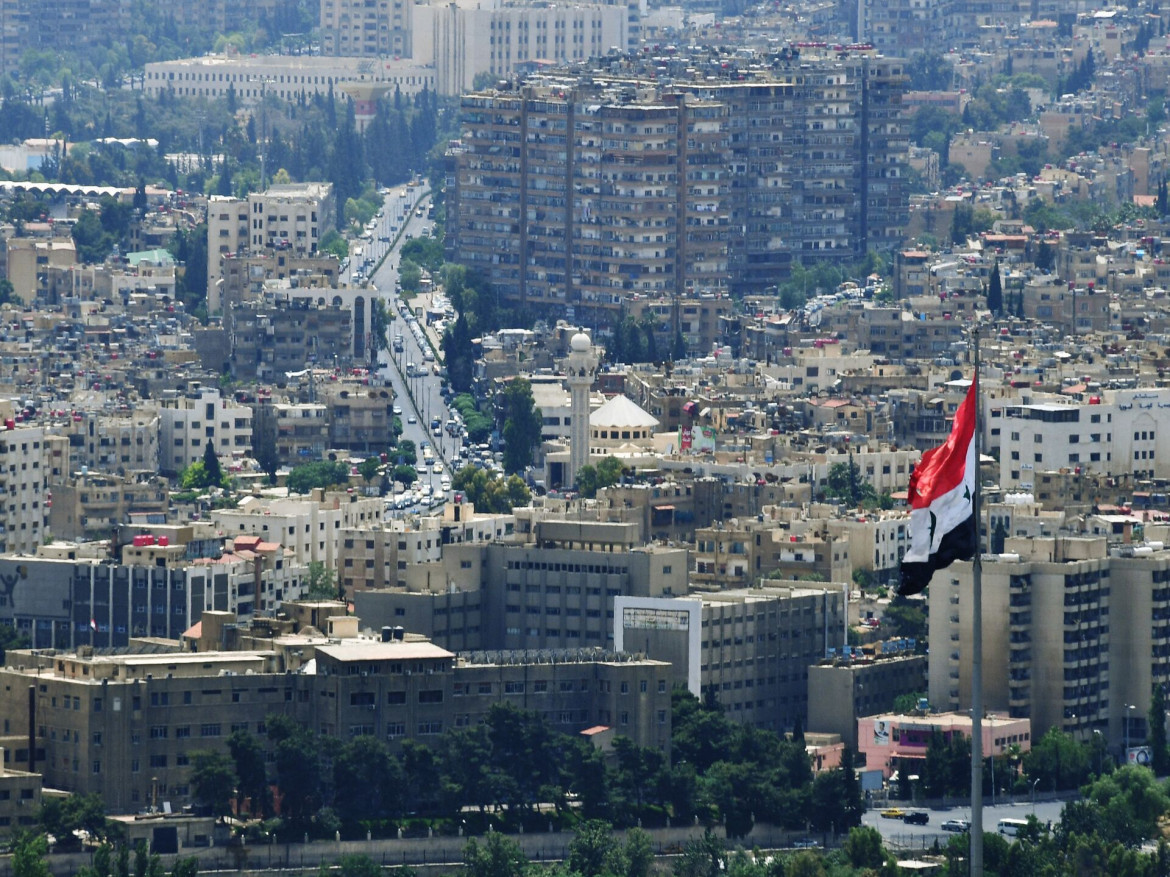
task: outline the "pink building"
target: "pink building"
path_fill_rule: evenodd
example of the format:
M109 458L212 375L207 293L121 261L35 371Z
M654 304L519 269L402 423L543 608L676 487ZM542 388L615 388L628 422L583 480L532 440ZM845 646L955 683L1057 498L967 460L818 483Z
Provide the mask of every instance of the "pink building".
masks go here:
M955 735L969 738L971 734L971 717L963 713L924 713L907 715L884 714L858 719L858 751L865 759L865 765L867 770L881 770L884 777L889 779L899 760L912 759L924 762L930 739L937 729L948 742ZM1030 720L1025 718L1010 718L1000 715L990 715L984 718L982 725L982 748L985 757L1004 755L1014 744L1022 752L1030 751L1031 745Z

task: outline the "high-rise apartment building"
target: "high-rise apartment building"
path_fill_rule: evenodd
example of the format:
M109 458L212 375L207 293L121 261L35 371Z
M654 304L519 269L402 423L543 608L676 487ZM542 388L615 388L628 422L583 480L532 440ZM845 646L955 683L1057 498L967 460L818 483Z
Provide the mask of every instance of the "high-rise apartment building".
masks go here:
M983 625L983 673L986 708L1031 719L1036 737L1054 726L1083 738L1099 730L1117 747L1129 732L1130 740L1144 740L1152 686L1170 684L1170 625L1170 552L1153 547L1118 546L1108 550L1104 537L1007 538L1004 554L988 557L983 561L982 588L984 617L1006 619L1006 623ZM962 709L970 706L971 563L958 563L935 578L929 603L929 690L931 704L940 709Z
M901 61L859 53L842 57L792 58L747 81L676 81L666 89L647 79L548 79L515 91L482 91L463 98L463 139L457 156L449 241L454 258L488 275L502 296L522 306L567 306L594 311L616 310L630 297L668 297L704 292L760 293L788 275L793 261L856 261L870 248L889 248L900 238L908 211L902 174L909 145L899 114L905 79Z
M412 57L411 44L413 4L410 0L320 0L320 24L323 53L337 56Z
M222 465L226 466L233 455L242 456L250 450L252 429L252 411L247 405L238 405L222 396L217 388L199 386L196 382L185 395L162 399L159 410L160 426L160 445L159 464L161 473L177 474L191 464L203 459L206 445L211 444Z

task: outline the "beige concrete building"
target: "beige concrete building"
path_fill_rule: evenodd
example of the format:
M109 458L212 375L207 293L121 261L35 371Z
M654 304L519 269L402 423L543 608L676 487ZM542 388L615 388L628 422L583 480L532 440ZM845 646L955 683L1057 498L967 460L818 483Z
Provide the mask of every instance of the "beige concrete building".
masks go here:
M71 237L46 239L9 237L7 241L7 278L13 285L13 295L24 304L30 304L39 297L47 300L49 292L49 269L62 270L70 268L77 264L76 250Z
M406 0L320 0L320 27L323 54L336 56L395 57L412 58L412 17L415 3Z
M162 477L144 472L133 475L109 475L102 472L80 472L73 476L52 482L53 495L49 523L54 537L73 540L99 540L111 538L119 526L128 522L132 513L153 513L165 518L170 504L169 483Z
M193 382L186 393L159 399L160 437L159 470L164 473L177 474L191 464L203 459L206 445L211 443L225 471L233 457L242 457L250 452L252 432L252 410L245 405L239 405L223 397L217 388L200 386L198 382Z
M151 802L177 810L193 800L190 781L192 752L210 749L226 752L226 739L237 729L263 736L264 720L272 713L287 715L319 733L342 739L371 734L394 745L406 738L432 743L447 729L476 726L496 703L507 703L541 714L556 730L574 734L601 724L610 725L641 745L670 750L670 668L665 663L602 652L479 654L462 659L430 642L394 638L391 631L385 640L315 638L315 672L287 672L276 651L135 653L110 655L19 652L0 671L0 710L10 734L27 726L29 687L35 686L37 745L44 748L45 783L76 793L98 793L111 813L135 812Z
M858 720L863 717L892 710L896 698L902 695L925 692L927 677L927 656L907 653L894 653L859 659L837 658L819 662L808 667L808 714L807 731L838 733L844 742L856 751L858 747Z
M0 837L9 838L17 833L29 830L37 823L37 815L40 809L43 783L41 774L21 770L17 764L10 764L8 760L9 750L0 748Z
M618 596L614 602L614 640L617 650L635 650L671 664L676 685L684 685L699 697L710 691L733 719L782 732L791 730L797 720L808 726L809 668L844 643L844 593L841 587L831 586L771 587L706 594L699 597L652 597Z

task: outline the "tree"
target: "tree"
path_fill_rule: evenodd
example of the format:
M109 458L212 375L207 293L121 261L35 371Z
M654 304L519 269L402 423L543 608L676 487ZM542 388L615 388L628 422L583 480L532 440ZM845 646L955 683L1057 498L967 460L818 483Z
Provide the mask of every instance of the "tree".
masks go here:
M522 472L532 461L532 449L540 443L543 424L541 412L535 405L530 382L522 378L514 378L503 392L503 415L504 421L503 434L506 444L504 455L504 468L507 473Z
M987 307L994 315L999 316L1002 314L1003 304L1003 293L998 258L993 265L987 291Z
M97 792L85 795L72 795L65 799L49 798L43 799L39 817L39 821L43 830L57 838L57 849L69 849L79 846L75 832L83 832L94 838L102 839L108 835L104 803Z
M52 877L51 872L45 860L48 850L48 844L44 834L24 833L18 835L13 845L12 870L13 877Z
M337 600L336 571L326 567L322 561L310 561L308 565L308 583L304 598L311 600Z
M0 623L0 666L4 663L6 651L12 649L20 649L27 648L30 644L28 637L23 634L18 632L12 625L4 623Z
M1030 780L1039 781L1042 788L1057 790L1077 788L1087 780L1092 769L1087 749L1059 728L1052 727L1024 757L1024 769Z
M334 805L343 824L351 826L363 821L388 819L400 812L397 790L402 786L401 768L383 740L367 735L361 735L343 744L333 759Z
M827 498L841 500L854 507L878 502L876 492L871 484L862 480L859 466L854 461L850 453L849 461L832 464L823 489Z
M237 811L242 812L244 800L249 801L249 810L252 815L262 817L268 812L270 795L265 764L265 753L257 738L246 730L236 730L229 737L227 743L237 778Z
M517 843L499 832L490 832L481 843L474 839L469 840L464 850L464 858L467 877L522 877L528 865L528 860Z
M414 466L410 465L404 463L396 466L393 471L393 480L402 483L405 487L409 487L413 483L418 480L418 473Z
M372 456L365 459L358 467L359 473L367 485L377 476L381 465L381 460L377 457Z
M596 496L598 490L617 484L620 480L625 467L618 458L611 455L601 461L595 466L591 464L586 464L577 472L577 488L583 497L592 498Z
M614 867L614 858L618 851L618 846L610 824L600 820L590 820L578 825L573 839L570 843L568 864L570 872L586 877L599 877L618 873L618 869Z
M282 813L295 829L305 829L319 806L322 776L320 759L322 742L312 730L283 715L270 715L267 720L269 739L273 742L278 785L280 790Z
M203 456L203 465L207 481L211 485L220 485L224 478L218 457L211 441L206 441Z
M286 484L290 493L304 494L309 493L312 489L348 483L349 469L343 462L321 461L294 467L286 479Z
M1156 776L1166 776L1170 771L1170 752L1167 748L1167 742L1165 724L1165 696L1161 684L1155 682L1152 687L1151 701L1148 716L1148 726L1149 730L1147 742L1151 749L1152 755L1152 762L1151 766Z
M210 809L214 816L222 817L231 813L231 802L235 796L238 780L232 758L228 755L215 751L205 750L191 753L192 765L190 780L195 799Z

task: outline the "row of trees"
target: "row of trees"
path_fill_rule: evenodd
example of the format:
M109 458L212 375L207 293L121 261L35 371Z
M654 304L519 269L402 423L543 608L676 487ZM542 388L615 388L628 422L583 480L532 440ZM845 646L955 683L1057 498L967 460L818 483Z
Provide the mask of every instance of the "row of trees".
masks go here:
M409 814L451 827L466 822L470 827L563 824L583 819L604 819L616 825L662 824L665 819L723 821L733 837L747 833L757 819L792 828L845 829L860 822L862 802L850 755L841 769L813 775L800 733L791 739L730 721L715 701L703 703L680 689L673 694L672 763L658 749L641 747L623 736L614 741L612 763L581 737L556 732L537 714L497 704L482 725L449 729L430 746L408 739L397 755L380 739L366 735L343 741L321 735L285 716L270 716L266 724L273 771L267 769L264 743L246 731L233 732L226 752L204 751L193 757L192 788L196 798L218 815L245 810L260 818L273 816L271 786L279 787L281 818L268 829L280 835L298 837L305 832L330 836L336 829L351 837L386 833Z

